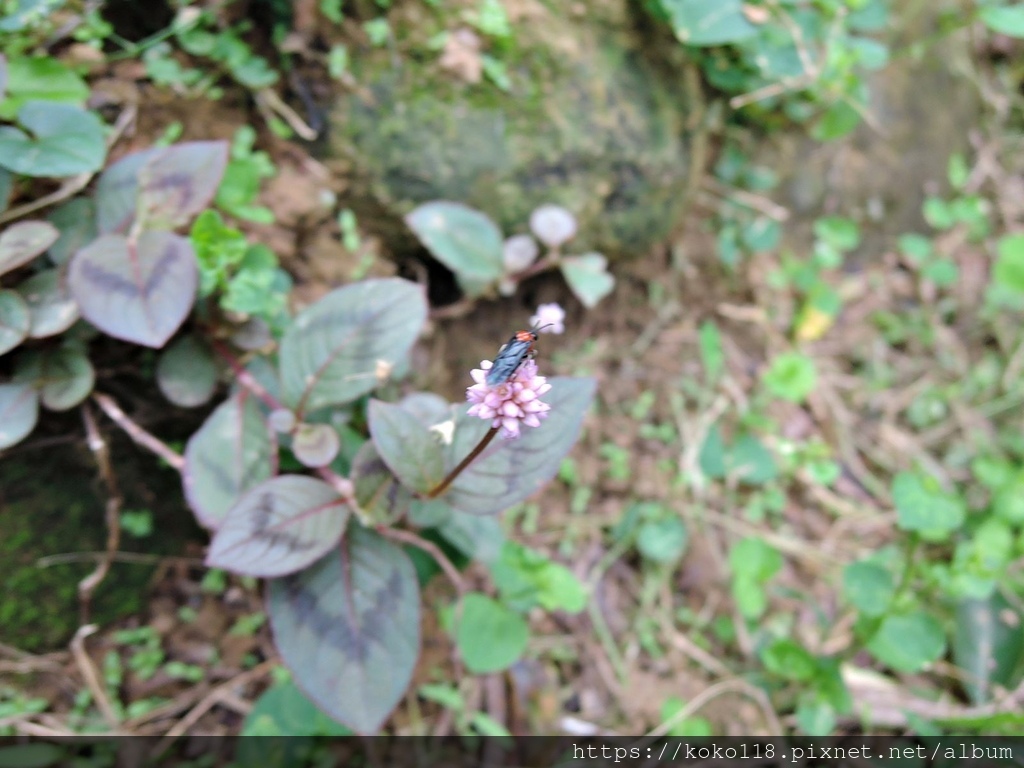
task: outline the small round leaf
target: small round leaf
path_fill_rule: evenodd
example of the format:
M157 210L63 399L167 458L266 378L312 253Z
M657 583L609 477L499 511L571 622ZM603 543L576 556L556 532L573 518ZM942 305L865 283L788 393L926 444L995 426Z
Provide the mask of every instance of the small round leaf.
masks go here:
M62 411L67 410L81 403L92 391L95 381L95 371L87 356L77 349L59 348L29 354L19 359L14 378L18 382L30 383L40 391L42 404L47 408L54 411Z
M503 247L503 261L506 272L513 274L521 272L533 264L539 255L539 248L535 240L530 235L515 235L505 240Z
M19 442L31 432L37 422L39 399L37 390L29 384L19 383L0 384L0 450L9 447Z
M577 232L577 223L573 214L561 206L549 204L540 206L532 212L529 221L530 228L539 240L550 248L557 248L574 237Z
M462 204L448 201L434 201L419 206L406 216L406 222L430 253L462 279L478 282L490 282L500 278L503 272L503 248L501 232L491 219L481 212Z
M19 345L27 336L30 328L31 316L28 307L19 294L9 290L0 290L0 356Z
M218 373L216 362L208 346L194 336L188 335L177 340L166 348L160 356L156 369L156 377L159 388L166 398L176 405L188 408L200 406L208 402L213 395L217 385Z
M528 625L520 615L487 596L479 593L469 593L463 600L461 617L456 632L456 642L467 668L474 674L484 674L505 670L521 657L526 648L529 637Z
M336 430L330 424L302 424L294 433L291 448L296 459L305 466L316 468L329 465L337 455L340 449L340 439Z
M615 281L611 274L607 272L607 261L603 255L596 253L589 253L581 256L569 256L562 259L561 264L561 270L570 288L579 300L588 308L592 308L603 298L613 290Z

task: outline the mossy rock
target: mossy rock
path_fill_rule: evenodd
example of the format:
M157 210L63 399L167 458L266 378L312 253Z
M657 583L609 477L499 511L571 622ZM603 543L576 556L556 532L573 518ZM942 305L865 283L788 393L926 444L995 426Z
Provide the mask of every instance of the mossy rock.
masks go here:
M38 567L38 560L46 556L104 550L106 536L104 487L98 482L95 461L82 443L11 455L0 460L0 579L5 591L0 607L0 641L30 652L43 652L65 647L79 625L78 582L94 570L95 560L89 559ZM120 439L113 444L115 466L126 509L150 508L160 532L137 541L123 533L121 548L180 554L184 537L198 538L198 531L185 507L177 472L159 467L156 461ZM144 609L153 567L115 562L93 596L90 620L103 626Z
M637 255L669 235L684 208L691 177L691 147L697 89L685 89L685 65L661 69L650 54L651 42L627 0L517 2L520 17L513 20L513 42L494 55L506 65L512 87L506 93L487 80L474 84L463 83L438 65L439 54L426 43L435 35L459 26L457 9L432 10L421 2L400 4L389 18L397 45L393 50L365 49L353 54L357 91L342 97L332 110L328 155L345 160L352 178L353 208L378 220L369 224L394 242L401 239L401 217L422 202L439 199L459 201L487 212L507 234L526 231L530 211L542 203L559 203L575 213L581 225L572 249L593 248L613 257Z

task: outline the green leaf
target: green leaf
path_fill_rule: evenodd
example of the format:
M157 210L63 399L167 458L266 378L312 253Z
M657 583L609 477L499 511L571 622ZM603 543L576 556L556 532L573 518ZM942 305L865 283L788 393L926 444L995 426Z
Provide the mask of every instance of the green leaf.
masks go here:
M702 323L699 329L699 343L702 362L708 382L717 382L724 368L725 357L720 333L717 326L713 321L707 320Z
M813 139L823 142L839 139L853 132L860 123L861 119L860 113L844 99L831 104L811 127L810 134Z
M0 119L12 120L26 103L31 100L66 103L82 107L90 95L89 87L81 77L56 59L49 57L14 56L6 65L7 96L0 104ZM5 89L0 86L0 97ZM6 79L0 76L0 81Z
M29 384L14 383L16 384L0 384L0 449L7 448L19 442L31 432L37 422L39 399L37 390Z
M192 436L186 445L183 478L186 497L201 524L211 529L219 527L229 510L243 493L275 474L277 470L277 446L273 434L267 426L256 400L240 392L222 403Z
M218 371L216 363L209 346L194 335L186 335L176 340L163 351L158 360L156 370L156 380L161 391L168 400L178 406L188 408L197 407L208 402L213 395L217 385Z
M783 562L782 557L778 551L759 538L755 537L747 537L735 543L730 550L728 558L730 569L734 575L749 577L755 581L763 583L770 579L781 569Z
M944 492L938 482L930 476L912 472L900 472L894 479L892 489L893 501L897 511L897 526L903 530L916 531L924 538L934 541L942 541L963 524L966 514L966 507L962 498Z
M808 682L815 676L818 666L816 658L800 644L790 639L778 639L760 651L761 661L769 672L785 679L798 682Z
M70 200L49 213L48 219L60 232L59 238L49 249L49 259L58 266L65 265L77 251L96 239L98 232L95 221L95 205L92 197L81 197Z
M501 557L489 565L493 580L501 595L502 602L517 611L525 612L539 605L546 610L563 610L573 614L581 612L586 606L588 598L586 588L565 565L551 561L539 552L512 541L506 541L501 549Z
M841 252L846 252L854 249L860 244L860 234L859 227L852 221L847 218L836 216L818 218L814 223L814 231L816 236Z
M880 616L887 610L895 593L895 582L890 572L882 566L868 560L848 564L843 571L843 589L846 600L865 616Z
M481 212L459 203L444 201L434 201L419 206L407 215L405 221L432 255L450 269L460 278L475 282L488 283L499 279L503 273L503 240L501 232L491 219Z
M444 539L459 551L467 556L485 564L490 564L498 558L504 542L504 534L500 521L494 517L469 514L452 510L438 526L438 531Z
M9 73L9 69L6 58L0 53L0 104L6 97L6 93Z
M684 45L709 46L735 43L752 37L757 34L758 28L749 22L743 12L743 0L661 0L661 6L669 14L670 22L677 37Z
M81 351L65 348L53 348L43 351L34 351L19 358L14 377L14 381L28 383L40 391L42 404L47 408L54 411L68 410L82 402L92 391L95 381L95 371L87 356Z
M1008 477L1005 482L995 493L993 501L993 511L999 518L1013 525L1024 525L1024 470L1018 470Z
M607 270L607 259L599 253L588 253L581 256L568 256L563 258L560 263L562 273L572 291L585 307L592 308L613 290L615 282L614 278Z
M70 294L58 269L50 269L38 273L20 284L16 289L28 308L30 315L30 327L28 335L32 338L44 338L61 333L69 328L80 316L79 307Z
M405 280L392 278L362 281L333 291L299 314L285 333L281 343L280 360L281 377L286 398L301 413L332 405L342 405L370 391L388 377L393 367L404 359L418 336L426 319L427 307L423 288Z
M121 235L104 235L75 254L68 267L68 283L84 318L112 337L159 349L169 340L189 315L196 295L198 276L195 255L189 240L169 232L145 230L133 241Z
M942 656L946 648L946 637L941 625L930 615L922 611L916 611L907 614L886 616L876 633L867 643L867 649L881 663L897 671L909 673L918 672Z
M1024 639L1020 627L1022 619L1021 613L997 591L986 599L961 601L956 608L956 627L952 644L953 660L966 674L964 685L973 703L984 704L994 699L996 685L1008 691L1017 686L1021 678L1024 659Z
M982 22L992 31L1012 37L1024 38L1024 6L1019 4L1000 6L986 6L980 9L979 16Z
M403 550L372 531L351 524L338 547L309 568L291 576L272 580L269 585L268 610L276 645L297 683L322 711L361 734L374 734L402 697L412 677L420 647L420 598L415 570Z
M800 697L796 712L797 723L801 731L808 736L830 736L835 729L837 722L835 710L828 702L820 700L813 692L809 692Z
M0 290L0 356L19 345L28 336L31 320L29 308L17 292L6 290Z
M914 233L907 233L900 236L898 242L900 251L911 261L915 264L920 266L927 262L934 254L932 242L930 239L922 235Z
M764 384L769 391L776 396L794 403L801 403L814 389L817 382L817 371L813 360L808 356L798 353L783 353L774 358L770 367L763 377Z
M56 242L60 234L52 224L42 221L22 221L9 226L0 233L0 275L7 273L29 262Z
M778 474L778 468L771 451L752 434L742 434L732 446L726 446L719 426L715 424L709 431L699 454L699 461L702 472L708 477L714 479L724 479L728 477L750 484L763 484L775 478Z
M400 406L371 399L368 409L368 417L370 434L379 455L403 485L416 492L425 493L437 486L445 477L443 449L438 435L425 426L411 413Z
M689 540L689 535L685 525L679 517L669 517L658 520L648 520L641 524L637 533L637 547L643 557L654 562L665 564L672 564L681 559L686 550Z
M993 268L993 278L1003 288L1018 294L1024 294L1024 234L1003 236L1000 240L997 247L997 260Z
M474 674L485 674L506 669L521 657L526 648L529 637L529 628L521 616L487 596L479 593L470 593L463 598L461 615L455 637L457 646L468 670Z
M560 462L572 448L578 437L584 417L593 399L597 383L593 379L557 377L547 380L553 387L542 399L551 406L548 418L537 428L524 428L519 439L511 440L496 439L459 476L441 497L455 509L472 514L495 514L524 500L535 493L557 473ZM462 404L454 406L452 418L455 423L453 442L448 447L445 469L449 472L476 447L490 428L490 422L466 415L469 406Z
M276 684L268 689L255 701L242 726L241 736L352 736L352 731L324 714L292 681ZM243 744L248 740L242 739L239 744Z
M11 126L0 127L0 165L18 174L35 177L64 177L97 171L101 168L106 156L104 125L97 115L72 105L30 100L18 111L18 122L25 131Z
M331 424L303 423L296 428L292 435L291 451L296 459L306 467L316 468L325 467L331 463L337 456L341 448L341 440L337 431Z
M282 475L265 481L248 490L228 511L212 539L205 565L251 576L269 578L291 574L312 564L336 545L351 515L351 510L346 502L331 485L318 479L297 475Z

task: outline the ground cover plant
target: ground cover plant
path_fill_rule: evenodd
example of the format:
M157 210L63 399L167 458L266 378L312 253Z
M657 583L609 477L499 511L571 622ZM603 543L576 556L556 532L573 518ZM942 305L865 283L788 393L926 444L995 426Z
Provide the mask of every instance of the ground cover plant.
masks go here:
M316 757L323 737L354 733L765 735L1020 733L1024 672L1024 521L1020 315L1024 305L1024 211L1019 204L1022 9L999 1L910 11L879 1L718 3L651 0L624 13L661 65L705 94L686 213L667 242L645 253L599 252L586 245L596 214L550 198L503 232L504 215L451 198L408 203L401 217L380 214L380 191L318 145L331 99L385 97L360 82L360 58L383 50L406 67L434 67L506 110L535 91L517 57L524 26L559 10L544 2L168 3L146 21L117 5L10 1L0 22L0 501L0 548L18 585L0 607L0 736L134 733L162 737L161 749L193 733L299 736L288 755ZM976 95L964 132L930 152L929 177L875 188L903 125L875 90L900 67L940 67L935 51L958 50L954 83ZM84 504L89 542L36 549L50 522ZM108 612L103 599L127 571L153 567L136 609ZM47 615L32 583L68 564L66 593ZM65 446L72 452L65 479L37 483L35 473ZM613 205L628 206L636 168L618 170ZM537 187L572 171L571 156L536 170ZM787 139L806 163L783 160ZM182 532L171 555L155 545ZM803 172L825 157L830 173Z

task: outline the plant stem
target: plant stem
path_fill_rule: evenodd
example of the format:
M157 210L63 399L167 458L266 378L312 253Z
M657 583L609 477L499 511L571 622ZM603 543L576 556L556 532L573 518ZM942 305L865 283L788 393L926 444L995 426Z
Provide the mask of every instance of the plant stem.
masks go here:
M431 499L435 498L442 494L472 461L486 448L496 435L499 429L498 427L492 427L485 435L477 446L444 478L440 484L426 494L426 498Z
M108 417L121 427L136 443L146 448L161 458L176 470L180 472L184 471L185 459L160 440L137 424L129 417L124 412L111 397L98 392L93 394L92 398Z
M386 537L396 541L412 545L430 554L435 560L455 587L461 597L466 591L466 586L458 570L451 561L437 545L432 542L421 537L413 532L397 528L390 528L382 525L376 527L377 532Z
M214 350L231 368L239 383L262 401L270 408L275 410L287 408L282 403L262 386L251 373L241 363L224 343L213 338L210 343Z

